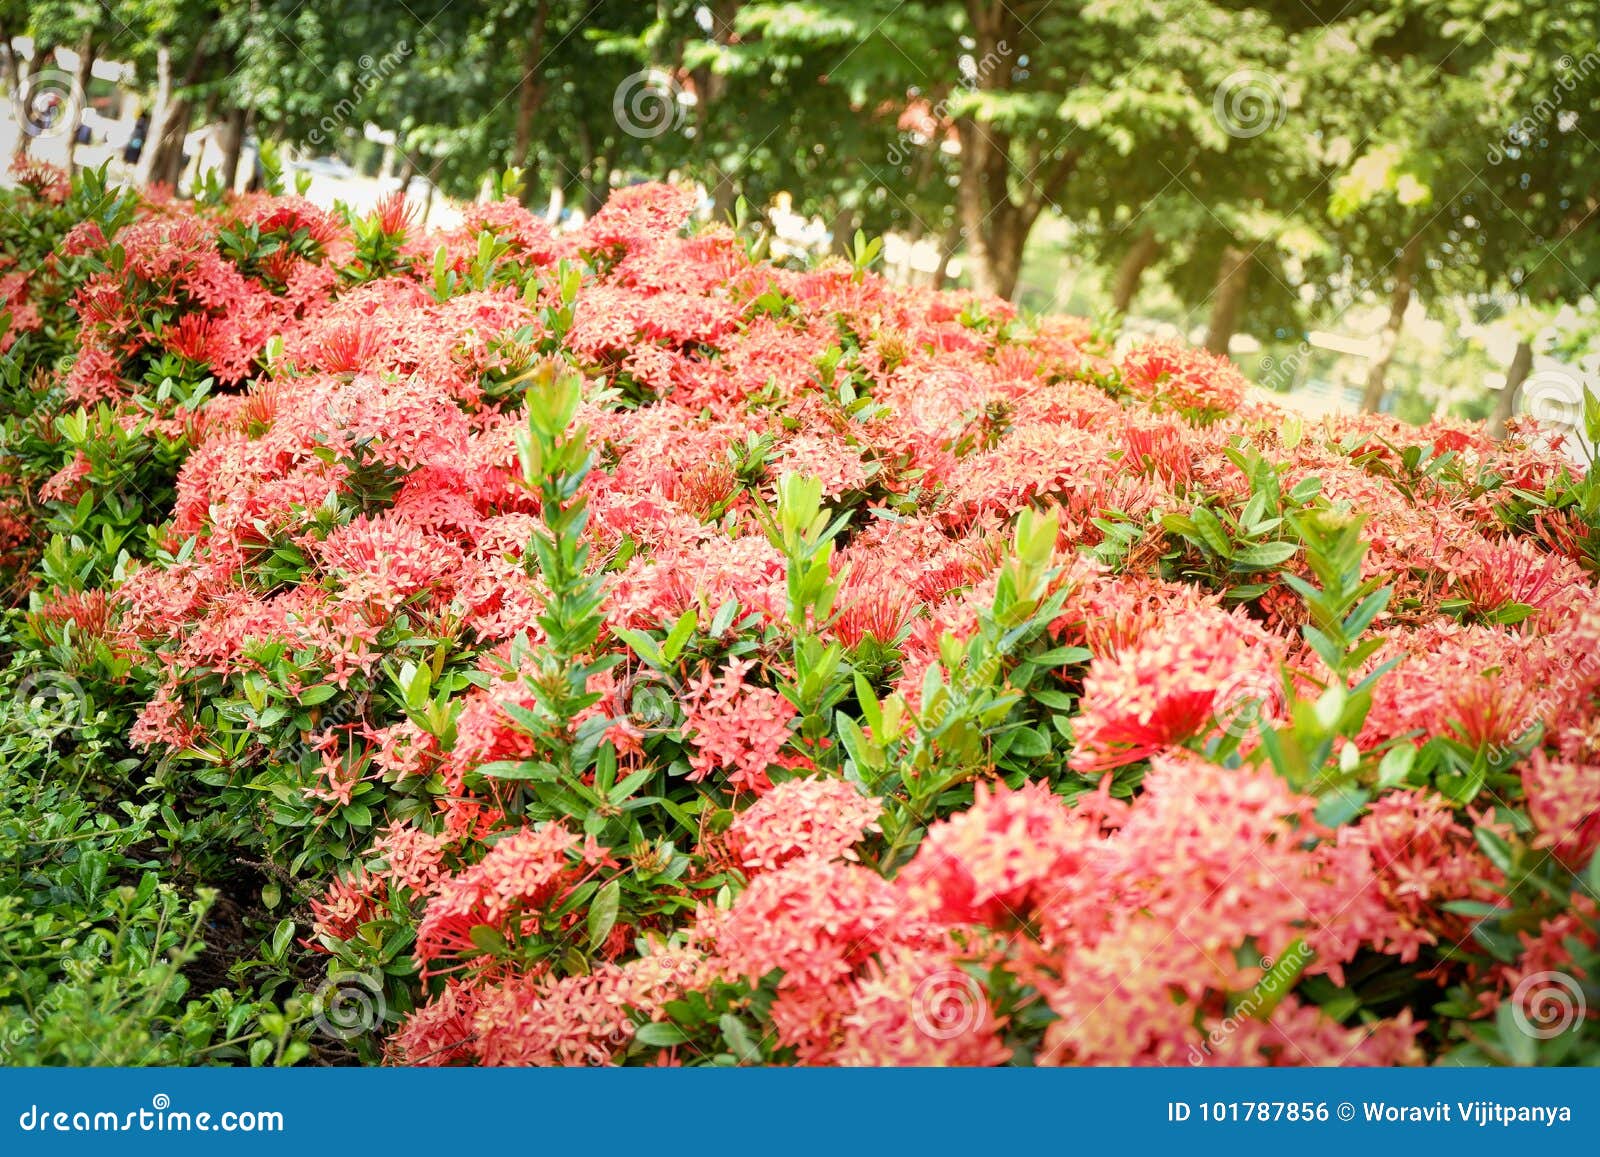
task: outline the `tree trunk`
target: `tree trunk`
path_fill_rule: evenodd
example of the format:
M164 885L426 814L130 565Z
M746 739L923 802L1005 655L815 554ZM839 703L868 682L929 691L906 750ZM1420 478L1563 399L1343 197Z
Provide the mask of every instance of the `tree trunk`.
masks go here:
M1386 377L1399 343L1405 315L1412 297L1415 273L1421 254L1421 235L1412 235L1405 244L1395 270L1395 283L1391 293L1389 314L1379 335L1377 348L1370 366L1361 404L1363 412L1373 413L1379 410L1386 392Z
M995 122L981 123L969 115L956 122L962 156L957 195L973 289L1010 299L1016 290L1026 240L1044 207L1051 202L1056 190L1074 174L1080 155L1071 149L1057 155L1053 162L1036 146L1025 159L1017 161L1026 177L1020 201L1011 191L1012 137ZM1014 56L1026 27L1010 5L967 0L967 16L973 42L974 84L978 93L1003 95L1011 89Z
M1002 187L999 201L990 204L994 182L993 173L1007 162L995 157L996 149L988 140L989 131L970 118L963 118L958 127L961 150L961 165L957 192L958 208L966 250L966 266L971 287L978 293L1009 297L1015 281L1007 283L1003 270L1007 245L1001 239L1016 232L1010 226L1015 207ZM1005 182L1002 168L1000 182Z
M594 165L595 153L592 134L586 119L580 117L577 122L576 133L579 150L582 160L576 175L576 182L582 195L574 199L574 203L587 214L591 196L588 186Z
M915 250L927 234L926 224L919 215L913 212L910 221L902 235L904 246L901 259L894 273L899 284L909 286L916 280L914 264ZM936 153L932 148L921 150L911 174L912 188L919 189L926 187L933 177Z
M941 243L939 264L933 274L931 284L933 289L942 290L946 287L949 276L949 265L960 245L962 232L960 220L958 216L951 223L944 233Z
M426 173L427 191L420 222L425 227L428 223L434 203L437 186L436 181L438 174L444 163L445 157L438 157Z
M417 165L410 151L403 149L397 141L397 149L400 154L399 190L406 194L417 171Z
M983 140L989 132L968 119L960 130L962 149L961 179L958 189L958 206L966 248L966 263L972 288L978 293L1011 299L1020 271L1022 253L1032 221L1026 220L1005 189L1004 169L1010 161L999 154L995 146Z
M856 210L840 207L834 214L830 222L830 253L848 260L853 256L854 236L859 224L859 216Z
M12 44L12 35L9 29L4 23L0 21L0 88L8 94L14 91L14 83L17 78L16 62Z
M69 175L77 170L75 154L78 133L82 124L90 86L92 82L92 71L96 55L92 29L82 33L77 46L77 64L74 74L74 93L79 99L72 102L67 130L66 167Z
M25 68L19 70L19 93L27 98L30 105L33 98L33 79L42 69L45 61L53 56L55 46L51 44L42 44L36 41ZM17 111L17 137L14 150L14 157L19 159L28 156L33 138L26 129L25 120L32 110L19 103Z
M697 130L693 153L696 167L712 200L712 216L715 221L726 221L733 215L741 191L736 171L725 171L714 155L716 142L728 143L720 113L728 82L726 77L710 64L692 70L690 79L698 100L693 113ZM712 0L701 9L710 21L709 38L720 50L733 44L734 28L741 0ZM670 73L666 30L670 27L672 5L660 1L657 5L657 27L663 30L651 50L650 58L654 66ZM742 130L742 117L735 111L733 129L736 135ZM683 63L681 48L669 62L680 69Z
M740 193L740 188L735 182L732 174L725 173L720 167L716 167L711 195L712 199L712 219L718 221L726 221L734 212Z
M1252 256L1250 252L1234 245L1229 245L1224 248L1219 267L1218 278L1212 301L1212 308L1204 345L1207 350L1218 355L1226 356L1237 328L1238 319L1248 285Z
M1533 351L1530 341L1524 340L1518 343L1511 363L1507 370L1505 382L1496 399L1489 427L1492 436L1502 438L1506 436L1508 421L1514 416L1519 393L1531 371L1533 362Z
M585 185L586 198L585 211L587 217L591 218L603 208L610 192L611 169L608 159L601 153L593 158L588 168L589 179Z
M152 181L168 185L176 191L184 169L184 146L193 114L192 102L186 97L180 97L170 103L166 126L151 175ZM179 84L186 93L197 83L209 59L207 47L208 35L202 35Z
M711 23L709 31L710 38L719 48L727 48L733 41L734 31L741 0L712 0L706 7ZM708 105L714 105L722 98L727 86L727 77L712 67L705 67L695 71L696 91Z
M1017 209L1009 191L1009 137L993 124L983 125L971 116L959 119L957 127L961 154L958 189L958 211L962 221L971 286L978 293L1009 297L1015 283L1014 275L1008 277L1006 267L1013 263L1009 257L1017 231L1015 219ZM967 13L974 41L973 60L986 59L1012 29L1014 20L1003 6L992 7L975 0L968 0ZM978 69L973 78L979 92L1001 92L1008 88L1009 77L995 77L990 70Z
M1118 266L1112 289L1112 308L1119 315L1125 315L1136 296L1144 274L1160 253L1161 245L1154 231L1147 228L1138 235Z
M521 79L518 85L518 98L514 141L510 165L524 171L522 201L527 206L533 193L533 183L527 180L526 171L531 153L534 125L546 92L542 77L543 48L550 0L538 0L524 47Z
M593 147L593 136L587 121L580 119L577 126L579 147L584 159L578 174L578 183L583 195L580 202L586 218L592 218L604 204L609 194L610 166L606 158Z
M152 138L146 146L154 149L150 177L151 183L167 185L175 192L184 168L184 145L193 113L190 102L180 97L169 105L163 133L159 140Z
M156 53L156 94L151 110L142 148L135 171L135 182L141 186L149 186L154 175L159 143L165 134L172 104L172 71L170 47L164 42L158 42Z
M236 186L238 170L251 117L251 110L231 108L225 122L222 143L223 157L220 173L221 180L226 190L232 192Z

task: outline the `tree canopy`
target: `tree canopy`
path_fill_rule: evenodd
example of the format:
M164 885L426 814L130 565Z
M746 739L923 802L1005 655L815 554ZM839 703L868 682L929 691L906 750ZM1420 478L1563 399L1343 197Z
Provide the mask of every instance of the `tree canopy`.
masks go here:
M1388 310L1368 371L1366 405L1377 407L1407 309L1442 295L1494 301L1543 316L1591 297L1600 268L1593 238L1597 213L1600 10L1546 0L1505 0L1487 8L1470 0L1153 0L1133 6L1106 0L686 0L363 0L327 7L282 0L8 0L0 5L0 34L33 37L33 67L58 47L133 64L153 123L142 179L176 181L185 130L202 121L223 125L231 177L245 137L372 159L367 125L385 130L388 174L427 177L448 194L467 198L513 167L525 202L594 209L614 185L645 176L699 180L719 215L742 196L758 210L783 193L795 212L825 221L841 251L859 229L934 244L977 289L1014 296L1028 243L1046 216L1066 222L1071 251L1104 271L1112 308L1129 310L1148 274L1158 275L1211 349L1226 352L1237 329L1276 339L1357 305Z

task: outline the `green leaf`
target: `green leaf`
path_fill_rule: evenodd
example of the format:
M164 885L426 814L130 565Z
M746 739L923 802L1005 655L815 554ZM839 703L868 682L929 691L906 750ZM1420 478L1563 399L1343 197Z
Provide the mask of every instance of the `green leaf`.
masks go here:
M721 605L715 614L709 633L713 637L720 637L732 623L738 611L739 605L737 599L729 599Z
M477 770L486 777L493 779L548 782L555 782L559 775L558 769L547 762L528 760L530 761L495 761L481 765Z
M1513 852L1511 846L1499 835L1484 827L1475 827L1474 838L1486 856L1498 869L1509 877L1513 874Z
M1093 657L1093 652L1087 648L1072 646L1064 646L1054 648L1029 659L1030 663L1047 667L1071 666L1089 662Z
M1308 477L1297 484L1288 492L1288 499L1297 504L1303 504L1309 501L1321 491L1322 483L1320 479L1313 477Z
M509 947L505 937L499 929L487 924L480 924L472 927L469 932L469 938L478 949L486 953L493 954L505 951Z
M1385 753L1379 765L1378 773L1378 785L1381 790L1396 787L1404 783L1415 761L1417 749L1408 743L1402 743Z
M1029 692L1029 697L1055 712L1067 712L1071 711L1074 701L1071 695L1063 692L1046 689L1034 689Z
M839 738L849 757L861 771L876 770L884 761L875 748L870 745L859 725L850 717L841 711L836 713L835 717Z
M1439 906L1442 910L1456 914L1465 915L1477 918L1483 918L1503 913L1507 910L1493 903L1481 901L1459 900L1445 902Z
M1042 758L1048 755L1051 749L1049 738L1042 732L1029 728L1023 728L1013 733L1014 737L1009 750L1009 754L1033 759Z
M294 921L286 918L280 921L276 927L271 942L272 957L277 958L282 958L292 938L295 928Z
M1490 617L1497 623L1501 625L1514 625L1537 613L1537 608L1526 604L1512 602L1501 606L1494 611Z
M1331 669L1339 669L1343 656L1343 652L1339 645L1317 628L1308 624L1302 628L1303 635L1307 642Z
M676 622L661 648L661 652L667 664L675 662L692 635L698 624L698 617L695 609L685 610Z
M1393 592L1393 587L1384 587L1368 596L1348 615L1343 624L1343 630L1347 638L1353 639L1363 633L1376 617L1380 613L1385 609Z
M317 684L302 691L298 698L299 704L307 707L319 705L335 697L338 692L338 688L328 684Z
M1370 798L1370 792L1355 788L1339 788L1322 797L1314 813L1317 821L1326 827L1335 828L1350 822L1358 816Z
M1209 510L1204 507L1195 507L1192 516L1194 524L1199 535L1207 547L1216 554L1226 559L1232 557L1231 544L1227 534L1218 518Z
M730 1013L720 1017L718 1022L723 1036L735 1058L742 1064L755 1065L761 1063L761 1054L759 1046L751 1037L748 1029L738 1017Z
M1442 795L1460 805L1470 803L1482 789L1487 780L1488 766L1484 753L1479 752L1471 765L1464 773L1437 776L1436 786ZM1480 828L1475 830L1479 834L1487 834L1484 829Z
M675 820L686 833L697 837L700 833L700 828L693 815L680 804L667 798L656 796L644 796L630 801L626 806L631 809L643 806L659 807ZM687 764L680 764L681 768L686 772Z
M1233 560L1236 567L1251 570L1272 568L1279 565L1294 555L1299 549L1298 544L1284 541L1257 544L1245 547L1236 552Z
M644 632L628 628L614 627L612 632L624 640L635 653L648 664L657 669L664 669L669 665L666 657L654 639Z
M1501 1003L1496 1012L1496 1024L1500 1044L1515 1066L1526 1067L1536 1065L1538 1057L1538 1048L1536 1039L1517 1024L1517 1008L1515 1002L1509 1000Z
M641 786L656 774L656 767L648 766L630 774L607 793L613 803L619 804L627 800Z
M1302 938L1296 938L1283 952L1265 973L1255 987L1253 994L1258 997L1251 1015L1262 1022L1270 1022L1271 1015L1282 999L1291 990L1314 955Z
M431 686L431 672L427 666L417 666L407 663L406 668L410 677L405 689L406 707L414 711L420 711L427 703Z
M690 1039L684 1030L674 1024L663 1022L651 1022L638 1027L635 1033L635 1040L644 1045L654 1047L670 1047L684 1043Z
M587 923L590 950L599 949L609 935L617 920L620 900L620 880L614 879L604 885L595 896L588 913Z

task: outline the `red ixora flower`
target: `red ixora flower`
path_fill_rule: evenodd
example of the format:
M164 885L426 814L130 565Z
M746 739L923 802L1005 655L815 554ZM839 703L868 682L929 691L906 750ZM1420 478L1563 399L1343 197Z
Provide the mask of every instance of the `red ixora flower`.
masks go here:
M426 971L436 971L435 964L478 949L472 930L484 924L506 936L520 936L523 918L537 919L553 901L608 859L592 841L584 841L560 823L548 823L541 827L526 829L500 840L476 864L440 882L418 926L415 955Z
M1244 400L1247 382L1227 358L1175 342L1152 342L1132 348L1124 357L1121 366L1123 385L1158 409L1170 409L1216 417L1234 411Z
M877 830L876 820L881 811L881 801L864 797L853 785L835 778L794 779L778 785L736 817L727 837L742 866L753 871L772 870L800 856L855 859L853 848L867 832Z
M1101 770L1141 760L1164 748L1274 711L1281 697L1281 643L1240 615L1204 608L1178 613L1111 659L1096 657L1085 680L1083 701L1076 730L1079 746L1072 763L1081 770Z

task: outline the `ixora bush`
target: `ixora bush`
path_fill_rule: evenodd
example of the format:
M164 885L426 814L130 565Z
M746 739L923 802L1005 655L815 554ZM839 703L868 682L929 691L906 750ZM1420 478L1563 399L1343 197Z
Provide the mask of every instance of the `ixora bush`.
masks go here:
M1311 426L1259 398L1227 361L1169 343L1117 349L1085 323L1018 317L1006 302L889 286L859 264L778 268L728 227L687 228L692 195L658 184L624 189L579 232L556 235L511 202L477 205L459 230L425 235L395 199L363 219L280 193L180 205L29 167L8 199L0 280L6 310L1 528L13 595L0 770L0 1041L13 1061L446 1064L1356 1064L1592 1062L1600 1058L1600 599L1600 484L1532 425L1497 443L1476 428L1352 417Z

